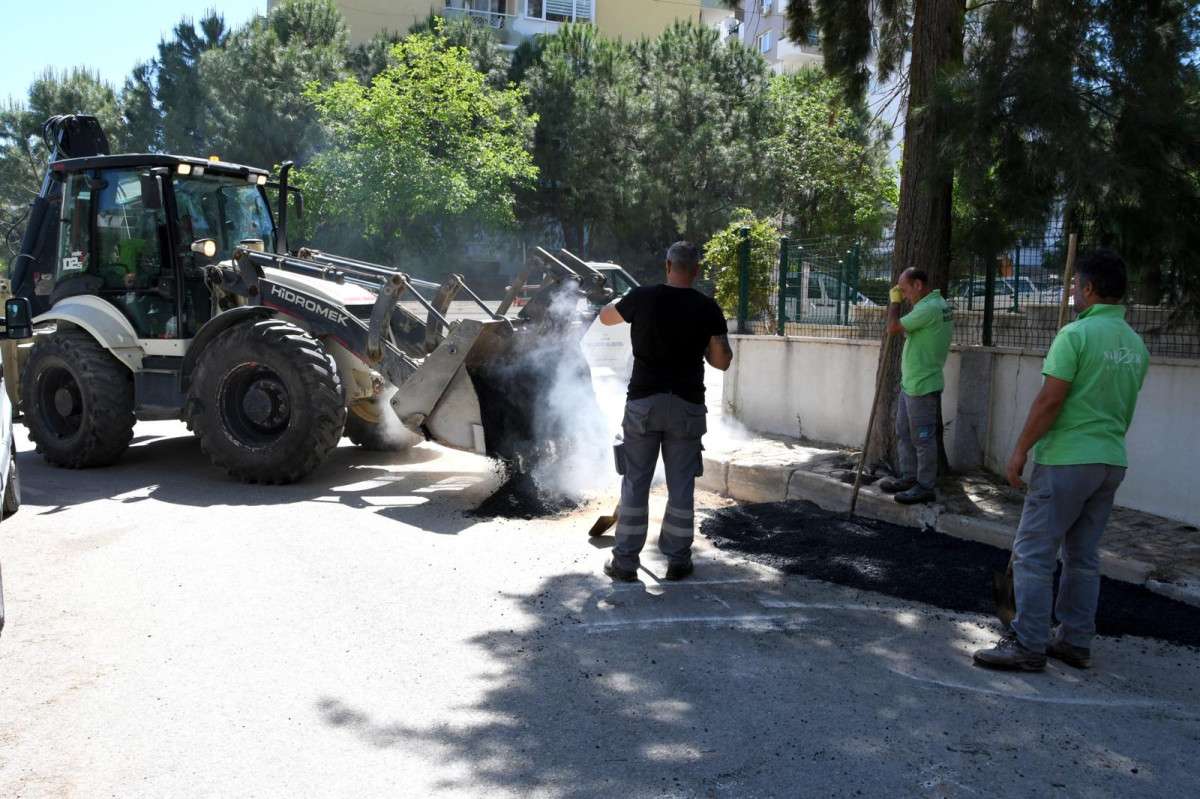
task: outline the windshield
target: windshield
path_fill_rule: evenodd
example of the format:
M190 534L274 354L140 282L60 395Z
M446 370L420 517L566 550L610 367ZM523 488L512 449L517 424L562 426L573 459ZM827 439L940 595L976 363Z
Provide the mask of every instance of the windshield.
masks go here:
M599 271L605 277L607 285L612 288L616 296L622 297L636 287L632 280L621 271L608 269Z
M177 214L179 245L180 253L190 253L191 244L198 239L210 238L216 240L218 260L228 259L237 245L246 240L260 240L265 251L272 252L275 248L274 226L264 194L258 186L238 177L206 174L202 176L176 177L173 184Z

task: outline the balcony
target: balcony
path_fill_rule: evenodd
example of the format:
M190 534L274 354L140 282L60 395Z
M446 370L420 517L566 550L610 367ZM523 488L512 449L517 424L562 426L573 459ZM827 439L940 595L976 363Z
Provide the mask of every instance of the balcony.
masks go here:
M553 33L565 21L593 22L594 18L594 0L447 0L442 14L448 18L467 18L479 25L489 27L496 31L503 45L513 48L534 35Z

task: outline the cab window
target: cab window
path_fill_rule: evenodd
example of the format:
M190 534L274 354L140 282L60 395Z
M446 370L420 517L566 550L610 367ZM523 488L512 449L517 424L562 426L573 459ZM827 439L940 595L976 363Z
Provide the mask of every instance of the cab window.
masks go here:
M622 297L627 294L635 287L631 280L621 272L613 270L609 270L604 272L606 280L617 296Z
M218 260L228 259L239 244L261 241L263 249L270 252L275 250L274 225L265 196L258 186L239 177L207 173L201 176L176 177L173 183L177 217L178 240L176 246L186 260L191 259L191 243L201 239L213 239L216 243Z
M103 170L69 175L64 192L56 284L79 278L89 278L92 282L85 290L103 297L125 314L140 338L174 337L176 324L175 307L169 288L164 289L164 268L158 232L166 221L162 209L145 209L141 193L141 173L136 170Z
M162 211L145 209L142 202L140 175L137 171L104 171L98 185L96 208L96 272L103 280L105 290L154 289L162 275L163 267L158 244L158 230L163 221Z

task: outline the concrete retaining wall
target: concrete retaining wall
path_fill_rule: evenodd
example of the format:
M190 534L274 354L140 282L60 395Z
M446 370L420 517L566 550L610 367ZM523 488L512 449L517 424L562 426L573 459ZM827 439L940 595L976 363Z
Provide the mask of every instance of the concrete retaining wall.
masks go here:
M753 430L860 448L865 435L878 359L878 342L773 336L730 336L736 352L732 368L725 374L724 399L726 410ZM1200 525L1200 463L1196 457L1200 444L1200 361L1153 358L1128 439L1130 471L1117 497L1118 504ZM943 410L947 431L947 450L954 468L968 469L980 466L1001 474L1041 381L1042 353L974 347L954 348L947 363Z

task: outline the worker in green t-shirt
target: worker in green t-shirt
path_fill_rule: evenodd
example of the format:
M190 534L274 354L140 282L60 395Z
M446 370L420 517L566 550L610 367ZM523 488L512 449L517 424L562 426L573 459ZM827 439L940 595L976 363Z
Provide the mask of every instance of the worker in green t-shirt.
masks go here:
M1099 589L1099 543L1127 466L1125 439L1149 365L1149 354L1140 336L1125 322L1126 266L1120 257L1110 250L1096 250L1080 260L1074 286L1074 306L1079 318L1058 332L1043 363L1044 384L1034 403L1007 467L1007 479L1014 487L1025 488L1022 477L1031 448L1034 464L1014 544L1012 562L1016 612L1009 629L996 646L974 652L975 662L986 667L1041 671L1048 655L1078 668L1089 668ZM1063 568L1056 603L1053 592L1053 578L1060 551ZM1060 626L1051 630L1051 603Z
M932 289L926 271L910 268L902 273L896 286L889 291L888 335L905 335L905 340L901 361L901 390L897 404L895 424L898 444L900 475L879 482L881 490L895 495L895 500L903 504L934 502L938 463L937 428L941 395L944 385L943 368L947 359L952 335L952 311L939 290ZM900 316L900 306L906 299L913 307L908 314Z

